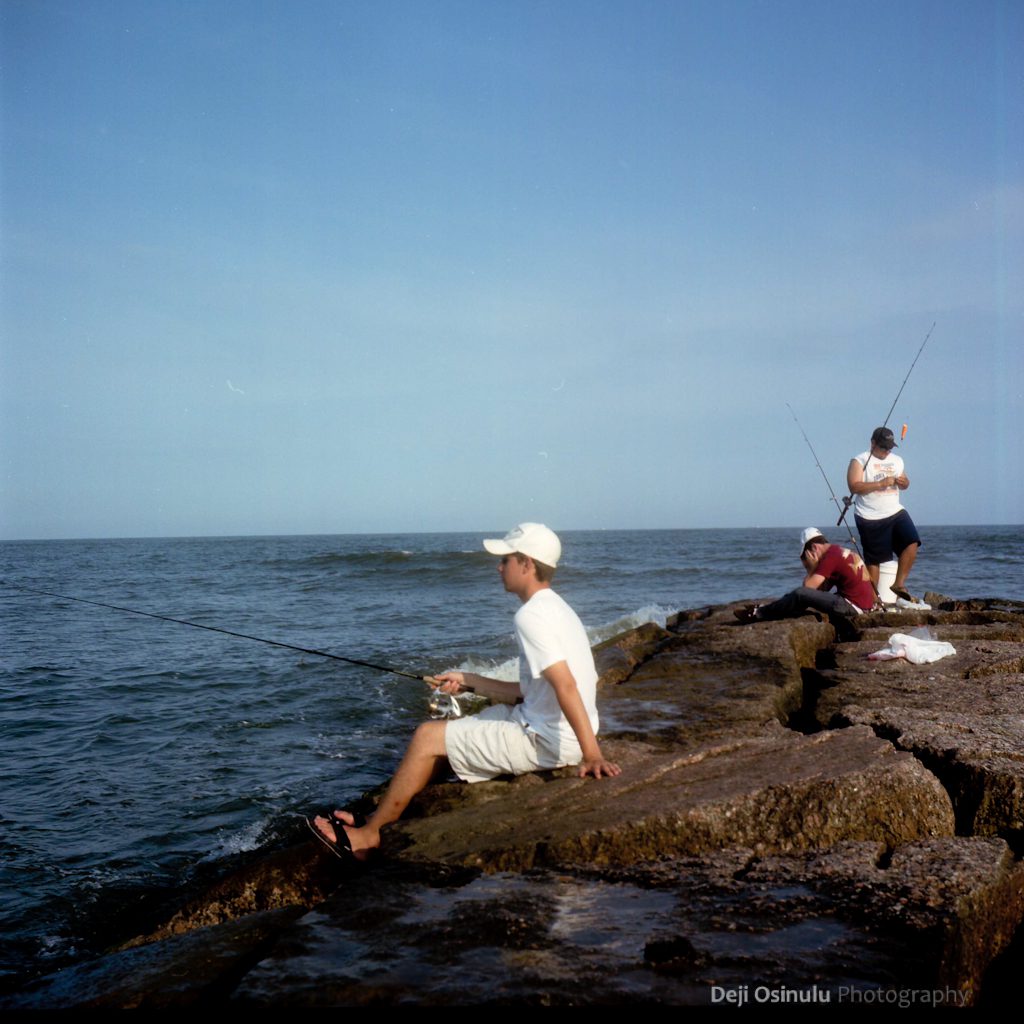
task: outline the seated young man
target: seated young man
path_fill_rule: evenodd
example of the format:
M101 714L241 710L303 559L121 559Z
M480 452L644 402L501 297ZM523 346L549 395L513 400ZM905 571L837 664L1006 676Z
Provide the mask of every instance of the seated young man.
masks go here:
M433 721L420 724L379 806L361 826L348 811L335 811L331 817L317 817L309 823L315 834L336 853L363 859L380 844L380 829L399 819L411 799L449 766L463 781L476 782L504 775L578 764L580 777L618 776L620 767L604 759L597 740L596 671L586 631L572 608L551 589L551 578L561 555L561 543L553 531L540 524L522 523L501 539L484 540L485 550L501 557L498 568L505 590L521 600L513 622L521 653L519 684L454 670L436 677L446 693L474 692L496 702L478 715L449 721Z
M801 535L801 560L807 572L803 586L764 606L748 606L734 613L741 621L748 622L778 619L800 615L809 610L844 616L852 616L872 609L877 598L865 564L856 552L829 543L816 528L806 528ZM834 586L836 593L828 592Z

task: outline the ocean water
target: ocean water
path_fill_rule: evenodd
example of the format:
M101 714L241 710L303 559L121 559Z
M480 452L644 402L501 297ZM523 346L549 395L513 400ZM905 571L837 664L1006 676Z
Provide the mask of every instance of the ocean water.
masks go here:
M438 534L13 542L0 543L0 636L2 643L0 722L0 987L97 953L105 919L153 893L172 889L205 864L273 842L310 811L341 803L388 779L414 726L427 717L428 688L416 681L245 640L17 589L23 587L165 615L425 674L455 667L515 678L514 599L505 593L479 534ZM554 585L579 612L594 642L680 609L780 594L801 582L797 528L785 529L564 532L565 555ZM1024 599L1024 527L928 527L911 586L956 596Z

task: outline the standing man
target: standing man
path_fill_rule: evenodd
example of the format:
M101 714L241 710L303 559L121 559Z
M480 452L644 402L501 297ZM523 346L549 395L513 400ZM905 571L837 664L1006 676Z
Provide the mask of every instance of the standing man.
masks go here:
M898 559L896 577L891 589L896 596L908 601L915 600L906 588L906 579L914 563L921 540L909 513L900 505L899 492L909 487L909 478L905 475L903 459L891 453L896 446L893 432L884 426L872 432L870 449L852 459L848 468L847 481L850 492L854 497L855 520L860 535L864 557L871 579L877 589L880 563L890 561L894 553Z
M522 523L501 539L484 540L485 550L500 557L499 570L505 590L521 600L513 622L521 653L519 684L459 671L446 672L437 677L445 693L475 692L496 702L479 714L450 721L432 721L420 724L382 800L364 824L358 824L348 811L336 811L329 817L317 817L308 823L318 838L339 855L365 859L380 843L380 829L398 819L412 798L449 766L463 780L471 783L506 775L579 764L579 776L610 777L620 774L619 766L604 759L597 741L596 670L586 631L575 612L551 588L550 581L561 555L561 544L555 533L542 524Z
M735 611L736 617L744 622L772 620L798 616L809 610L845 616L850 616L871 610L875 602L875 594L865 564L857 553L829 543L819 530L810 526L801 532L801 560L807 573L803 586L764 606L749 606ZM832 587L836 587L836 593L828 593Z

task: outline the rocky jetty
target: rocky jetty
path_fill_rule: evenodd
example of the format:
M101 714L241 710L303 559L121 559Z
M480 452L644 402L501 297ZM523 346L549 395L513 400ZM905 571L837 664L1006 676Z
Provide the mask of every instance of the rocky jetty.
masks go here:
M339 861L315 842L303 840L236 866L106 956L38 980L0 1005L18 1007L160 1007L221 1003L243 1006L385 1004L721 1004L975 1005L996 998L1024 943L1024 604L994 600L955 602L929 594L934 610L870 614L842 631L814 617L738 626L730 604L680 613L664 629L648 625L598 647L604 751L624 767L615 780L580 780L567 770L467 786L453 782L433 785L386 835L381 855L369 870ZM958 653L931 665L867 660L895 633L925 626Z

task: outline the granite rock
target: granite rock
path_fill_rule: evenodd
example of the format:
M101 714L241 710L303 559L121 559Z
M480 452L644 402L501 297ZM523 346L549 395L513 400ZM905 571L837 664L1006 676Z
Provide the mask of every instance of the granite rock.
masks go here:
M625 768L620 776L599 781L531 775L510 781L457 787L458 798L441 813L429 813L398 825L389 833L387 852L392 857L477 867L487 871L522 870L539 866L628 864L668 855L691 854L740 844L771 852L825 846L847 839L874 839L890 845L926 836L952 834L954 822L949 798L936 779L910 755L900 753L865 727L802 736L773 723L756 736L743 736L711 746L667 752L635 742L605 741L604 751Z
M429 787L391 830L374 869L356 874L312 840L235 863L116 953L35 982L1 1004L6 1008L210 1005L266 1006L411 1004L626 1005L793 1002L880 1004L913 991L943 1002L975 1003L996 956L1012 949L1024 912L1024 876L1012 850L1022 839L1024 648L1024 603L968 600L930 611L876 613L835 625L815 617L739 626L732 605L700 608L614 639L599 648L604 752L625 768L617 779L581 780L569 769L468 786L449 782ZM957 655L927 667L866 660L890 635L925 626L956 645Z
M960 834L999 835L1018 845L1024 835L1024 627L1018 614L1016 622L980 623L972 627L959 621L934 623L931 631L935 639L951 641L958 653L930 665L915 666L902 660L872 661L867 657L884 646L889 635L873 626L867 631L869 639L843 646L837 651L835 668L822 673L822 686L815 704L815 717L822 726L867 725L901 749L910 751L941 780L951 796ZM993 624L1001 637L993 637Z

